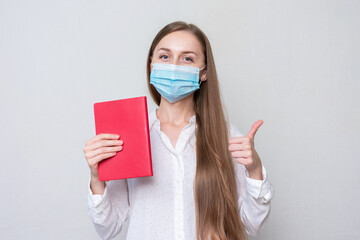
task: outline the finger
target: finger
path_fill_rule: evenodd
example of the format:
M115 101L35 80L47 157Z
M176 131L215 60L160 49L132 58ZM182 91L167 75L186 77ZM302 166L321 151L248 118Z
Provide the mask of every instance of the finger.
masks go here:
M116 155L116 152L112 152L110 153L106 153L95 156L95 157L90 159L88 163L89 163L90 168L92 168L96 166L97 164L105 159L112 157Z
M246 150L250 150L251 148L250 144L230 144L229 147L229 151L239 151Z
M256 133L259 128L263 123L263 121L261 120L259 120L255 122L247 135L247 137L252 138L250 139L254 139L254 137Z
M123 145L123 141L121 140L102 140L97 142L96 142L91 145L88 145L87 148L89 150L93 150L103 147L115 146L119 146Z
M92 157L96 156L100 154L113 152L117 152L122 150L122 146L117 146L115 147L102 147L97 149L93 151L91 151L85 155L88 158L94 158Z
M105 139L119 139L120 137L120 136L116 134L112 134L102 133L103 134L99 134L90 139L85 143L88 145L90 145L94 143L95 142Z
M250 158L252 154L252 152L248 150L244 150L246 151L237 151L231 152L232 159L233 158Z
M233 138L229 138L229 144L240 144L248 140L247 138L249 137L235 137Z

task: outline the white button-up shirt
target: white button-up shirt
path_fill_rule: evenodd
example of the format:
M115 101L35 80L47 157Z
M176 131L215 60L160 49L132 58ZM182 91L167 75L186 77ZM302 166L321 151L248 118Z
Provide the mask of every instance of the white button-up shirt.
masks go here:
M130 217L130 221L127 236L127 240L137 240L141 239L152 240L167 240L172 239L176 240L195 239L195 207L193 183L196 169L196 137L195 133L196 123L195 115L191 117L189 124L184 127L178 138L175 149L172 145L170 139L160 129L160 124L155 110L149 114L149 123L153 176L147 177L110 181L106 183L104 195L94 195L89 186L88 203L88 213L94 224L96 230L102 239L110 239L116 236L120 231L123 223ZM270 212L270 203L273 193L272 187L267 179L265 167L263 170L263 180L256 180L248 178L248 173L244 166L234 161L239 208L241 218L247 233L251 235L257 234L261 229ZM233 125L229 123L229 137L243 136ZM136 161L136 155L133 160Z

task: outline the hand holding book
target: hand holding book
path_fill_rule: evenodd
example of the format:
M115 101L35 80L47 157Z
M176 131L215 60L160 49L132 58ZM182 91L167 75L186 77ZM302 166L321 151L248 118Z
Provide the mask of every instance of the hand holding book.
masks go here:
M87 141L83 150L87 161L91 171L91 176L98 179L98 163L103 160L110 157L114 156L117 152L122 150L123 141L118 139L121 136L114 134L98 134L92 138Z

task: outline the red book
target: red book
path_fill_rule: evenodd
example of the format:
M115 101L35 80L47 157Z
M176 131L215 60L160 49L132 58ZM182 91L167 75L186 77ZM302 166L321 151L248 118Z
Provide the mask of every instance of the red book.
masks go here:
M151 151L148 118L147 103L145 95L142 97L138 97L112 101L95 103L94 108L96 134L105 133L117 134L120 135L120 140L123 140L123 149L114 156L100 162L98 166L98 175L100 181L150 176L153 175L152 170Z

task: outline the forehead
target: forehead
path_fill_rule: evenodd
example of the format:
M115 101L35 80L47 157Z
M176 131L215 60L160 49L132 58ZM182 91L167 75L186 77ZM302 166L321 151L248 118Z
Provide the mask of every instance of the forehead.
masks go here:
M155 48L155 52L156 51L160 48L167 48L171 50L172 51L191 51L198 52L198 53L202 52L202 46L200 42L195 35L187 31L178 31L171 33L162 38Z

